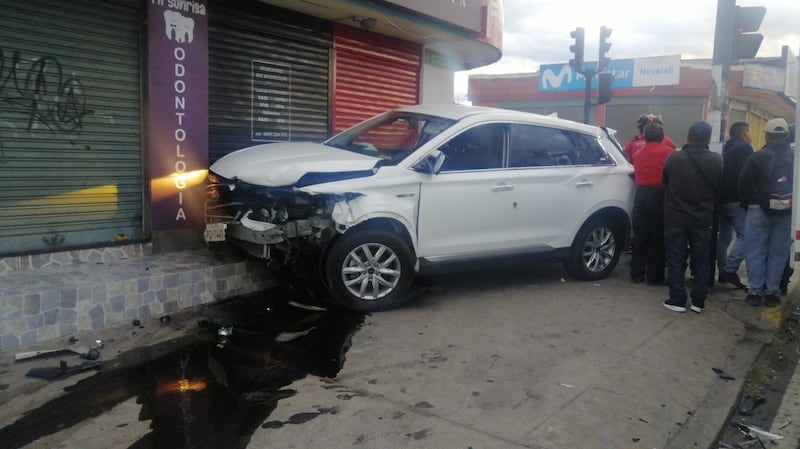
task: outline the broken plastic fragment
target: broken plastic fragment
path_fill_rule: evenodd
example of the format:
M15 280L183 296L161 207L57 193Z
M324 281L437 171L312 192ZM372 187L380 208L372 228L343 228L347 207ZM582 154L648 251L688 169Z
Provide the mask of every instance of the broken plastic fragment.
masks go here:
M293 332L282 332L276 336L274 340L277 342L288 342L304 336L308 334L316 328L314 327L301 331Z
M292 300L288 302L288 304L298 308L314 311L326 311L327 309L323 307L306 304Z
M571 384L559 383L559 385L566 388L571 388L569 389L575 388L575 385Z
M759 435L767 438L771 440L780 440L784 438L779 435L772 433L751 425L747 425L742 423L738 423L733 426L744 434L750 436L757 436Z

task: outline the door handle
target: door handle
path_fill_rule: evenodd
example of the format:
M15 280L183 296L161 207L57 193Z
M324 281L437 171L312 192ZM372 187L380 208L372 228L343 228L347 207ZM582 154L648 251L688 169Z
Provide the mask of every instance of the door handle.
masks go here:
M510 191L514 189L513 185L503 184L499 184L494 186L493 186L491 190L496 192L503 191Z
M577 188L585 187L591 187L593 186L593 182L589 180L585 179L581 180L580 180L575 184Z

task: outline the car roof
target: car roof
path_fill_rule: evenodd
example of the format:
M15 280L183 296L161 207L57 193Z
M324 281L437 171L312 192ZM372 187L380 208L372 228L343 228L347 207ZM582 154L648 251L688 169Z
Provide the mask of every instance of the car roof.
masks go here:
M499 108L453 104L422 104L400 108L396 111L403 111L438 116L454 120L461 120L469 117L476 118L489 118L499 120L516 120L532 122L539 124L572 129L594 134L598 134L598 127L556 117L520 111Z

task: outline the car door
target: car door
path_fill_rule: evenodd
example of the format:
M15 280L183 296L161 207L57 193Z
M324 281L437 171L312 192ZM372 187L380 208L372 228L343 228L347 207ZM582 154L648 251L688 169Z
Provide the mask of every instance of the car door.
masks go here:
M547 249L569 247L577 230L588 215L609 199L609 177L615 177L613 164L595 137L573 131L545 126L513 123L510 127L509 142L509 167L520 175L515 179L515 188L518 194L517 215L514 237L520 246Z
M472 255L483 255L513 246L513 227L516 192L512 174L503 168L505 159L506 124L495 123L475 126L459 134L438 148L446 156L441 171L437 174L423 177L420 193L418 220L418 256L432 260L436 257L445 259L449 257L460 258Z

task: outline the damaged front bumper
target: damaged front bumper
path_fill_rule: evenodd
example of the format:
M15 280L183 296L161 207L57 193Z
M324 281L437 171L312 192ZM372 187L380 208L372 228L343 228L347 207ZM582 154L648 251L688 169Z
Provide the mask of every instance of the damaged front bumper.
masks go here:
M327 245L337 232L337 226L331 216L336 204L346 198L339 195L314 195L292 187L273 188L249 184L241 181L223 179L211 173L206 190L206 227L204 236L207 243L226 242L236 244L255 257L287 263L300 254L310 251L315 252Z

